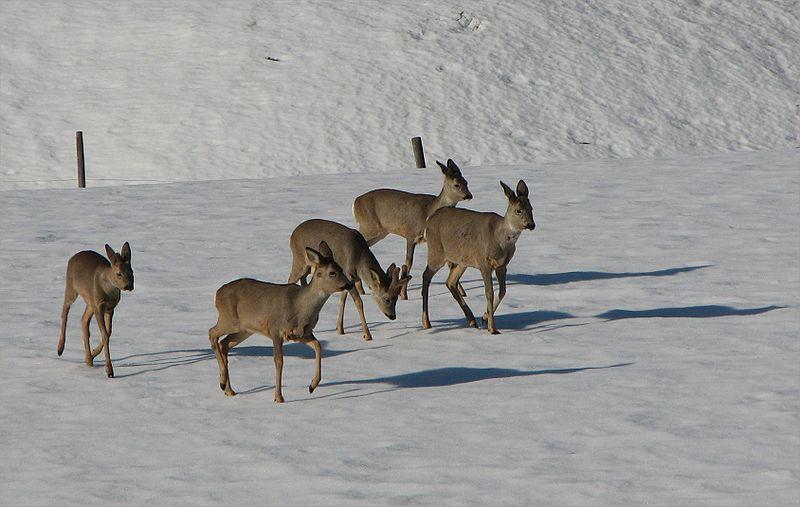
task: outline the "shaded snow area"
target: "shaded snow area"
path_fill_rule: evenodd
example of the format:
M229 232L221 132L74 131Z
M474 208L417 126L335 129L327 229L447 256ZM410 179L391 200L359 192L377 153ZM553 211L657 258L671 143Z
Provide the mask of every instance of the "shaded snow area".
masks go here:
M431 290L432 330L421 330L419 285L427 248L419 247L408 301L398 303L398 320L387 321L369 298L364 302L375 340L365 343L350 303L345 337L335 334L336 299L325 304L316 333L324 345L323 381L312 396L306 390L314 369L312 350L298 343L285 347L284 405L273 404L274 369L268 341L255 335L231 353L231 380L239 395L228 399L218 388L218 368L209 347L206 330L217 320L212 298L217 286L243 275L284 282L292 265L287 242L294 225L309 217L327 217L353 225L350 208L353 196L382 185L435 193L441 180L435 170L120 187L7 191L0 196L0 307L3 311L0 345L0 449L0 504L289 504L350 504L795 505L800 503L800 311L800 155L797 150L664 158L462 167L475 197L471 209L505 210L499 179L512 183L523 177L530 186L538 227L522 234L509 270L509 293L498 311L499 336L468 328L439 273ZM64 356L56 353L66 260L78 250L131 241L137 286L118 306L110 348L117 379L106 379L100 359L92 370L84 365L79 325L82 303L73 306ZM404 242L390 237L374 247L383 266L402 259ZM472 269L463 278L472 310L482 313L484 288Z
M417 1L222 2L202 1L1 1L0 8L0 189L74 186L76 129L85 132L88 177L91 185L394 170L411 167L409 139L420 134L429 153L472 165L532 163L547 160L635 157L644 158L761 149L784 149L797 147L800 112L800 9L796 0L642 2L593 0L575 2Z

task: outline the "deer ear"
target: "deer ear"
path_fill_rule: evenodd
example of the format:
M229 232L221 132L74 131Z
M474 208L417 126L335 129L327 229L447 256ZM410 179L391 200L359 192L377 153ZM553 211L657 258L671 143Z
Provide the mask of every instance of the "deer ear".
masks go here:
M309 247L305 247L305 252L308 262L315 266L319 266L321 263L321 254L317 251Z
M448 176L450 173L450 169L446 165L441 162L437 160L436 162L440 168L442 172L445 176Z
M108 260L113 264L117 262L119 257L108 244L105 244L105 249Z
M321 241L319 247L319 252L321 255L329 260L333 260L333 254L330 248L326 242L325 241Z
M516 197L516 196L511 188L507 186L504 182L500 181L500 184L505 194L509 201L513 201Z
M374 288L375 287L380 287L381 283L381 278L382 278L380 273L374 270L370 270L370 276L372 280Z
M447 167L452 171L450 172L454 173L460 174L460 169L452 159L448 159L447 162Z
M528 197L529 193L528 187L527 186L525 182L521 179L520 179L518 183L516 188L516 192L517 196L522 197Z
M120 252L120 255L123 261L128 262L130 262L131 258L131 251L129 243L126 241L123 245Z

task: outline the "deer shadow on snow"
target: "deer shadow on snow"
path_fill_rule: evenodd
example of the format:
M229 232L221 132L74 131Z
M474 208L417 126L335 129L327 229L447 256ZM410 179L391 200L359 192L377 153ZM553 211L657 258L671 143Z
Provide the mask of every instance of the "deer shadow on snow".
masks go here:
M157 352L134 354L114 359L115 367L126 368L145 368L131 373L115 376L122 378L163 370L178 366L185 366L204 361L215 360L215 353L209 348L169 350ZM273 347L269 345L241 345L230 350L229 357L273 357ZM314 350L302 343L291 342L283 344L283 357L295 357L305 359L315 359ZM323 348L323 357L327 358L355 352L382 348L391 346L391 344L359 349L335 350L327 350L327 340L319 340Z

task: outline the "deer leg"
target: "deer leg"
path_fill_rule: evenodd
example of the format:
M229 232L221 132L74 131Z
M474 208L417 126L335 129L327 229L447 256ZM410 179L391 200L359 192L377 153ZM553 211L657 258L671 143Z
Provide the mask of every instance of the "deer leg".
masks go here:
M96 320L102 336L102 347L104 352L106 364L105 365L105 371L109 379L114 377L113 367L110 356L110 349L109 345L110 339L110 333L106 326L105 311L107 310L103 307L99 307L95 310Z
M467 294L461 283L460 284L460 280L457 284L458 291L462 298L468 297L467 296ZM451 271L455 268L456 264L451 262L447 262L448 265L451 270Z
M104 315L106 326L109 336L112 332L113 310L109 311ZM103 344L102 343L92 350L91 353L93 359L102 352L103 348Z
M499 331L496 329L494 321L494 296L492 278L492 270L488 268L483 268L481 271L484 283L485 293L487 308L486 312L488 315L488 331L492 334L499 334Z
M495 272L497 277L499 287L498 298L494 301L493 311L496 312L498 308L506 293L506 277L507 267L496 268ZM488 322L488 313L485 313L483 317L484 324Z
M87 304L86 308L81 319L81 324L82 328L85 353L85 362L87 366L92 367L93 365L93 357L90 342L90 330L89 328L91 319L94 313L93 307Z
M361 280L357 278L354 282L354 284L360 295L365 295L366 293Z
M313 393L313 392L319 384L321 380L321 366L322 352L321 345L312 332L310 337L298 340L301 341L313 349L315 352L316 369L315 374L309 386L309 393Z
M456 301L459 305L463 312L467 321L467 326L478 328L478 325L472 311L466 303L458 290L458 282L468 266L451 264L451 270L446 282L447 287Z
M354 288L349 291L349 295L350 294L358 311L360 318L362 326L363 333L363 337L365 341L370 341L373 339L370 331L368 327L364 312L363 303L358 291ZM348 293L343 293L343 298Z
M411 270L413 263L413 259L416 243L413 239L407 239L407 243L405 263L402 267L401 274L401 279L406 277ZM404 300L408 299L407 291L407 287L408 283L404 283L401 292L400 297Z
M293 265L291 271L288 281L289 284L293 284L298 282L298 279L302 285L307 285L306 277L310 271L310 267L305 263L305 259L300 261L293 261Z
M388 234L388 232L380 232L373 234L375 235L365 234L362 232L363 235L367 241L369 247L384 239Z
M277 403L284 403L284 399L281 390L282 379L283 357L282 347L283 345L283 337L273 338L273 356L275 368L275 382L274 401Z
M220 349L218 339L225 333L220 330L219 324L217 324L208 330L208 334L211 348L218 362L219 372L219 384L221 389L225 392L226 382L226 377L223 373L225 369L225 364Z
M423 329L429 329L431 326L429 318L428 306L429 292L429 288L432 278L436 274L443 264L443 262L438 264L438 266L432 266L430 263L430 249L429 252L429 262L423 274L422 287L422 299L423 303L422 320Z
M338 334L343 335L345 334L343 322L344 318L344 313L348 291L342 291L340 297L340 302L338 318L337 325L337 330Z
M227 396L234 396L236 393L232 390L229 377L228 358L228 354L230 350L251 336L252 332L244 331L228 334L225 338L219 341L219 352L221 359L220 387L221 387Z
M66 334L68 315L72 304L77 297L77 293L68 286L65 290L64 299L61 316L61 328L59 341L57 347L57 352L58 356L61 356L65 347Z

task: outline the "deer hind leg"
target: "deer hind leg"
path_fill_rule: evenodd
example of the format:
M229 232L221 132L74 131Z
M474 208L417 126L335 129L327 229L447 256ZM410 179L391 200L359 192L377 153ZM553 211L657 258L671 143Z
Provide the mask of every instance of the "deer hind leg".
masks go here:
M113 310L107 310L103 307L97 307L95 311L96 320L102 336L102 347L105 357L105 371L109 379L114 377L113 367L110 356L110 331L106 326L106 313Z
M365 295L366 293L364 289L362 281L360 279L356 279L354 283L354 284L360 295Z
M90 325L91 319L94 314L94 310L92 306L87 304L81 319L81 323L85 353L85 362L88 367L93 367L93 357L90 342Z
M226 396L233 396L236 394L231 387L229 375L228 358L228 354L230 350L251 336L253 333L246 331L238 331L240 332L231 333L221 340L218 341L218 349L214 352L218 354L218 361L220 364L220 387L224 392Z
M495 272L497 277L499 287L498 296L496 300L494 301L493 312L496 312L498 308L506 293L506 277L507 267L496 268ZM488 323L488 313L484 313L483 319L484 323Z
M478 326L473 313L464 300L458 289L459 280L468 266L451 264L451 270L446 282L447 287L456 301L459 305L463 312L467 321L468 326L477 328Z
M494 296L492 278L492 270L489 268L480 269L484 283L485 293L487 308L486 312L488 315L488 331L492 334L499 334L499 332L496 328L494 320Z
M57 353L60 357L64 351L65 345L66 334L68 315L71 307L78 295L70 286L69 281L66 288L61 316L61 328L59 341L57 347Z
M457 286L459 293L462 298L466 298L467 294L460 281L457 284ZM452 271L456 266L456 264L452 262L447 262L448 266L451 270Z
M367 240L368 246L372 246L383 239L388 235L388 232L372 231L368 232L364 230L360 231L366 240Z
M292 284L297 283L298 279L300 282L304 287L308 283L306 278L310 271L310 266L307 265L304 258L293 258L293 263L290 275L288 279L288 283Z
M416 241L412 239L407 239L406 254L405 262L402 267L401 274L400 278L405 278L411 270L413 263L413 258L416 245ZM402 286L400 297L404 300L408 299L407 291L407 287L408 283L406 283Z

